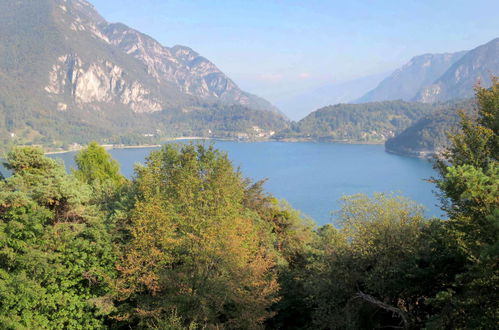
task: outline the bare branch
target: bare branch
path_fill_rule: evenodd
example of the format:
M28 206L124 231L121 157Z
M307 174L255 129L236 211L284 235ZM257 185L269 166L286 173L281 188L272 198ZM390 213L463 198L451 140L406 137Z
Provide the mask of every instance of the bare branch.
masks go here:
M370 295L364 293L360 291L355 295L355 298L359 298L374 305L398 315L402 320L404 324L404 328L408 328L409 323L408 318L406 313L400 309L386 304Z

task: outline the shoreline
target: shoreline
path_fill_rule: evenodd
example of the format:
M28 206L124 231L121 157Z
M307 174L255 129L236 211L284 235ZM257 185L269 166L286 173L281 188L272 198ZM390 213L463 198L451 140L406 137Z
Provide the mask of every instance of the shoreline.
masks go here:
M115 145L111 146L109 145L100 145L103 146L106 150L117 149L123 149L144 148L154 148L163 146L158 144L159 145ZM81 148L66 150L54 151L50 151L43 153L46 155L65 154L63 153L77 152L83 149L83 145Z
M381 145L385 142L365 142L361 141L329 140L301 138L268 139L260 139L254 140L250 139L246 140L226 138L204 137L188 136L190 137L181 137L165 138L162 142L162 144L152 144L130 145L118 144L114 145L108 144L102 144L101 146L108 150L116 149L155 148L161 147L166 142L190 140L207 140L218 141L241 142L257 142L261 143L268 142L297 143L322 143L341 144L364 145ZM68 153L73 152L77 152L83 149L85 145L79 146L81 147L65 150L60 150L43 152L46 155L51 155Z
M282 138L278 139L273 139L268 141L270 141L292 143L306 142L317 143L324 143L341 144L364 145L382 145L386 142L384 141L370 141L372 142L365 141L343 140L333 140L325 138L316 138L318 139L310 138Z
M164 144L151 144L133 145L115 144L117 145L105 144L101 144L106 150L117 149L152 148L157 148L162 146ZM199 137L178 137L176 138L168 138L163 141L166 142L175 141L188 140L213 140L213 138ZM63 154L65 153L76 152L81 150L85 147L82 145L81 147L67 150L49 151L43 153L46 155Z

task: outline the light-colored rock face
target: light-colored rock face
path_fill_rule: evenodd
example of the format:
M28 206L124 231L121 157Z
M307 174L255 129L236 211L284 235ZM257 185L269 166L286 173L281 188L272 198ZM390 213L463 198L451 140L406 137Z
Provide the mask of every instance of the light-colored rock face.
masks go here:
M122 68L108 61L97 63L86 64L76 55L65 55L58 58L57 63L53 65L52 70L49 74L48 83L44 90L51 94L70 96L73 102L78 106L94 103L120 103L129 107L136 112L152 112L161 110L162 106L159 102L151 97L150 91L145 88L137 81L128 81L127 77ZM67 110L67 105L63 106L58 106L58 110Z
M129 88L124 89L120 99L123 104L128 105L132 108L132 110L139 113L148 112L161 111L162 107L159 103L150 98L150 92L139 84L138 82L134 82Z
M57 110L60 111L66 111L68 109L68 105L64 103L60 102L57 105Z
M183 46L165 47L152 38L122 24L109 24L98 14L90 3L84 0L51 0L55 2L54 16L65 31L66 39L77 38L87 44L89 37L99 44L97 48L104 49L103 53L110 52L116 53L120 59L106 59L119 63L121 67L114 65L110 66L103 62L105 58L96 59L80 50L80 56L70 59L68 54L56 60L50 71L45 91L53 95L71 94L74 104L81 105L98 102L102 103L119 102L138 112L158 111L164 107L160 104L176 103L176 99L165 99L166 95L188 99L200 98L210 102L217 100L224 104L238 104L259 109L278 111L271 104L264 100L244 92L212 63L191 49Z
M430 103L434 101L439 94L440 94L442 89L440 85L436 84L434 84L422 89L422 90L419 94L419 101L425 103Z
M159 82L167 82L175 84L181 92L195 96L220 98L231 93L238 95L242 93L234 82L227 77L213 64L192 50L186 47L178 46L172 48L164 47L153 39L138 32L132 29L127 28L120 24L107 26L107 37L112 44L120 48L140 61L147 66L147 71L151 75Z

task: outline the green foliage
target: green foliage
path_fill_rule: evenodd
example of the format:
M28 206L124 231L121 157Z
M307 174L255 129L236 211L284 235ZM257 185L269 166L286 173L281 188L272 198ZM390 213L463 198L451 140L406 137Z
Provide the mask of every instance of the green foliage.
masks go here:
M420 119L403 131L394 137L387 140L385 144L386 150L393 153L412 156L421 156L426 157L439 152L449 144L448 132L455 130L459 124L459 117L457 109L466 109L466 113L470 113L473 108L473 103L471 99L457 103L453 102L445 103L442 107L435 112L427 115Z
M404 198L381 194L345 196L340 212L336 212L338 228L328 225L315 229L314 224L289 206L264 192L263 181L252 183L234 169L226 154L202 145L167 146L150 154L144 166L137 166L135 177L129 182L120 175L118 165L102 147L93 142L75 158L79 169L69 176L60 163L44 156L40 149L25 147L14 148L7 154L5 166L13 175L0 180L0 327L8 329L29 328L51 329L101 328L194 329L200 328L283 329L354 329L395 327L410 329L472 328L495 329L498 320L499 186L498 148L499 86L495 79L491 89L477 88L477 114L462 114L460 131L450 136L451 145L436 164L440 176L435 181L441 193L450 220L425 219L421 207Z
M494 83L490 90L479 87L476 88L478 108L473 118L461 112L461 131L450 136L451 145L444 154L444 158L436 161L435 166L441 177L435 181L441 192L444 203L444 209L454 221L456 225L468 222L478 225L476 230L480 231L481 219L493 213L494 209L498 207L499 201L497 196L498 182L498 147L499 131L497 121L499 121L499 83L498 79L493 79ZM469 236L470 242L480 238Z
M275 298L277 285L273 269L275 260L269 226L260 220L255 213L244 207L245 183L225 155L211 147L197 146L177 146L167 145L162 150L151 153L144 167L138 167L135 191L135 204L130 212L129 224L126 228L130 239L125 245L119 268L120 274L118 289L122 303L123 317L143 325L177 310L186 322L195 322L204 326L238 328L258 328L269 315L268 308Z
M440 175L436 182L441 192L445 210L450 218L449 224L451 236L459 245L462 252L467 258L466 271L456 274L455 290L440 294L440 300L456 306L452 312L452 322L459 327L484 328L494 328L499 318L499 310L496 303L499 299L497 288L499 284L498 260L499 244L499 174L498 170L499 112L499 81L494 77L491 89L476 87L477 111L472 117L461 113L461 131L450 136L451 145L444 154L445 158L437 161L435 165Z
M40 148L22 147L16 147L7 154L5 167L14 173L7 181L12 190L23 190L26 195L39 204L46 207L55 212L54 221L63 221L68 211L77 208L88 200L90 196L90 191L88 186L82 185L72 176L66 175L65 169L63 164L44 156L43 152Z
M93 186L97 185L110 184L117 187L124 183L125 179L120 173L120 168L119 164L116 160L112 159L110 154L96 142L91 142L87 147L78 153L75 157L75 162L78 168L78 169L73 172L78 179L83 182Z
M499 284L497 257L499 250L498 172L497 153L499 106L499 83L495 80L491 89L476 88L478 112L471 115L461 114L461 130L449 136L450 146L444 153L445 158L435 163L440 176L436 181L450 219L446 221L424 219L419 208L402 199L377 195L372 199L362 196L349 197L338 214L341 226L339 230L327 226L319 229L316 241L304 267L300 281L305 289L302 301L306 302L313 328L367 328L390 327L417 328L469 328L488 329L495 328L499 317L497 288Z
M277 138L289 139L293 138L332 141L355 142L372 142L379 143L401 132L423 116L436 111L442 106L400 101L385 101L360 104L340 104L325 107L313 112L290 128L277 133Z
M174 309L169 315L165 315L161 317L151 317L145 321L143 327L148 329L167 330L194 330L199 328L196 323L192 322L187 326L184 325L184 321L178 314Z
M330 227L321 228L316 245L318 250L312 259L307 286L313 309L313 322L317 328L356 328L392 326L412 326L418 322L417 315L423 307L424 295L420 287L408 287L407 283L413 274L407 270L415 266L414 256L418 249L422 230L427 225L420 207L405 199L377 194L372 199L362 194L344 198L342 210L338 214L341 230L335 230Z
M106 316L113 308L109 297L110 289L106 282L114 273L114 257L110 236L100 214L89 203L90 189L75 178L66 174L63 165L43 156L42 150L24 147L15 149L8 154L6 167L13 171L13 175L0 184L0 323L2 328L12 329L25 328L49 329L83 328L103 328Z

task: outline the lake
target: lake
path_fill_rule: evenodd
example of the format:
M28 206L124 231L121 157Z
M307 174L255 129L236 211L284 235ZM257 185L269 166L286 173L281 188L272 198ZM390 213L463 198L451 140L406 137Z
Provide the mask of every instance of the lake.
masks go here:
M427 207L427 216L442 216L442 211L437 207L438 201L432 192L434 186L424 180L429 178L435 174L430 163L424 160L385 153L383 145L362 145L306 142L300 143L270 142L240 142L218 141L214 143L216 147L228 153L229 157L245 176L257 180L267 178L266 190L281 199L285 199L295 208L314 219L318 224L324 224L332 221L331 211L338 210L340 196L361 193L371 194L375 192L396 193L410 198ZM152 149L148 148L110 149L111 156L120 162L123 175L129 177L133 176L133 164L142 162ZM74 167L74 152L51 155L51 157L64 159L66 166Z

